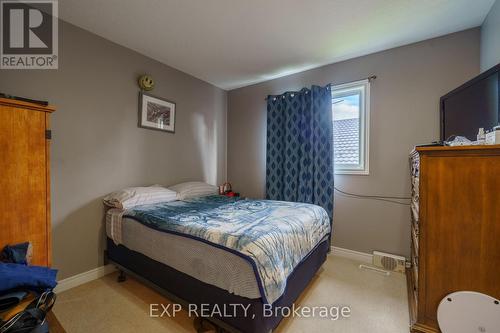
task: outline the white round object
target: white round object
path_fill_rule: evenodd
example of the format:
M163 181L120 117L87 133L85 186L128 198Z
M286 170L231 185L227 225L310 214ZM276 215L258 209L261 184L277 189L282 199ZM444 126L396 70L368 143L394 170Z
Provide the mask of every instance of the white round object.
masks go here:
M438 306L437 317L440 329L444 333L500 333L500 306L499 301L492 297L481 293L469 291L463 291L450 294L443 299Z

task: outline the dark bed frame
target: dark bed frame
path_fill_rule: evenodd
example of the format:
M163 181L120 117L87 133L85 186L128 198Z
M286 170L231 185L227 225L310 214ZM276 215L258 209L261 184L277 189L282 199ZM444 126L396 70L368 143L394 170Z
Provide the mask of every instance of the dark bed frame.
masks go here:
M250 306L245 318L243 309L238 307L235 317L215 317L205 318L220 328L229 332L262 333L270 332L277 327L283 317L280 311L271 316L264 316L262 298L252 299L232 294L227 291L212 285L205 283L162 263L156 261L140 253L131 250L122 245L116 245L111 239L107 238L106 260L116 265L118 269L131 275L166 296L170 301L178 303L185 307L189 304L196 304L199 308L200 304L208 304L212 307L217 306L222 309L224 305L237 304L242 304L246 307ZM285 292L273 305L273 307L291 307L293 303L307 286L326 259L330 246L329 238L324 240L299 264L288 278ZM120 278L124 277L122 272Z

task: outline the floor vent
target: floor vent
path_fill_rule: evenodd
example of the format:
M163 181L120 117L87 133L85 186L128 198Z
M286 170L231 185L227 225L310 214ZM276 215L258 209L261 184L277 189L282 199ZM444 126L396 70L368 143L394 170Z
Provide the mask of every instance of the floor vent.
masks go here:
M382 268L387 271L394 272L405 273L405 265L406 259L403 257L382 252L374 251L373 254L373 264L374 266Z

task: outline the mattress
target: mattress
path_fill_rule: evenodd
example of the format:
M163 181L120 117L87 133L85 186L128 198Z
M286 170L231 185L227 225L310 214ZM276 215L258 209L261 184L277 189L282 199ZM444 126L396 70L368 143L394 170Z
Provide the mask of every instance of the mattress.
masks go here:
M327 213L322 207L306 203L232 198L217 195L213 195L146 205L141 205L122 211L109 209L106 220L110 220L108 235L117 244L122 244L131 250L144 254L153 259L202 281L221 288L239 296L248 297L260 296L264 303L273 304L285 293L288 279L295 269L321 242L330 235L331 223ZM171 235L179 238L168 238L164 236L154 236L153 231ZM189 238L192 247L182 247ZM193 258L186 254L187 250L196 253ZM138 241L142 233L146 241L145 248L142 240ZM137 224L144 225L145 229L136 230ZM250 283L254 292L250 292L246 287ZM133 219L124 225L123 218ZM242 258L236 261L231 258Z
M142 254L208 284L218 287L236 295L253 299L260 298L261 296L254 271L250 263L246 260L230 252L196 240L152 229L130 218L124 217L121 224L121 244L129 249ZM106 219L106 232L108 237L112 238L110 219Z

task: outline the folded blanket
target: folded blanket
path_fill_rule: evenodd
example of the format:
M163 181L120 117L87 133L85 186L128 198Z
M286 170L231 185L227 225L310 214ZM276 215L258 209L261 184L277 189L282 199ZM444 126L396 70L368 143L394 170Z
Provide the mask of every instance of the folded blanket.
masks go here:
M0 263L0 293L21 288L33 290L40 290L53 289L57 284L56 280L57 270L38 266L28 266L20 264L4 263Z

